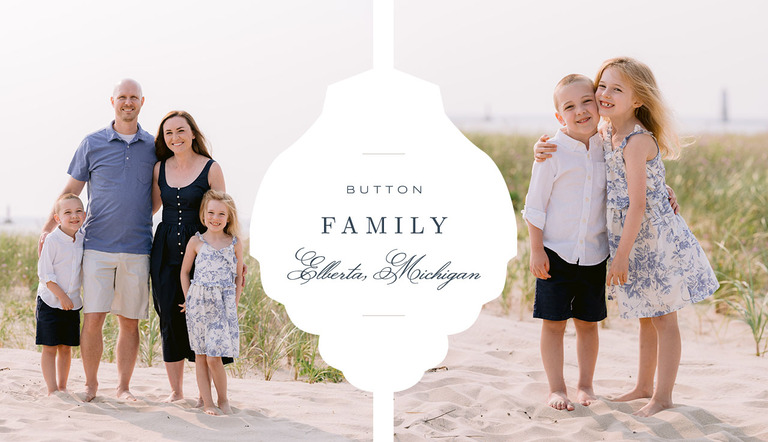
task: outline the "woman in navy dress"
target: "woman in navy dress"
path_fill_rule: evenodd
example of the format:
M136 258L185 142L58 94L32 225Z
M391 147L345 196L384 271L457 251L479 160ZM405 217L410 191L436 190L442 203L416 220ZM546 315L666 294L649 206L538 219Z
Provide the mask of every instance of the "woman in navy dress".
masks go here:
M221 168L210 156L206 140L191 115L184 111L171 111L162 119L155 141L158 163L154 166L152 195L153 213L163 206L162 219L155 232L151 253L150 269L154 307L159 317L162 339L163 357L171 389L167 402L183 399L183 380L184 358L194 362L194 352L190 349L185 315L179 306L185 302L180 282L180 270L188 240L198 232L204 232L205 228L201 223L199 214L200 204L204 193L210 189L226 191L224 178Z

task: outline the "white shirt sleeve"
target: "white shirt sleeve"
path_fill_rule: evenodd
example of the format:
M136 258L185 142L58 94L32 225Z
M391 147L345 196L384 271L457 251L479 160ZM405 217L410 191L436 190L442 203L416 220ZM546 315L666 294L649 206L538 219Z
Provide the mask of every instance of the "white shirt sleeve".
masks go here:
M53 282L58 284L55 273L53 263L55 252L54 253L55 246L52 244L53 240L49 241L50 235L46 237L38 262L38 277L41 285L45 285L49 282Z
M546 213L556 174L557 166L557 160L554 156L543 162L534 162L532 169L531 179L525 202L523 213L523 218L539 229L543 230L546 223Z

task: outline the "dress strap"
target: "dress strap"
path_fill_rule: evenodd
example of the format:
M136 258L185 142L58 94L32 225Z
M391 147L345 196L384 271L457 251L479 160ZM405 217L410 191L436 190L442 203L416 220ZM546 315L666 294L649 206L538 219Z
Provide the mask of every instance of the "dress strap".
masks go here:
M211 167L215 160L209 159L201 171L192 183L185 187L191 186L194 184L203 185L206 191L209 187L208 182L208 173Z
M636 124L635 127L630 134L626 136L621 144L622 151L629 141L629 137L639 134L644 134L649 135L653 138L653 142L656 143L656 155L658 156L661 151L659 147L659 142L650 130L644 128L638 124Z
M199 231L195 233L195 236L202 242L207 244L207 243L204 238L202 234Z
M208 183L208 174L211 167L215 160L211 159L209 159L200 174L198 178L204 180L205 183Z
M657 155L660 151L657 139L655 137L652 132L644 128L639 125L635 125L635 126L632 132L626 136L622 143L620 147L622 149L628 144L629 138L635 135L640 134L646 134L651 136L655 143L657 147Z
M160 164L159 174L158 181L158 186L161 187L168 187L165 175L165 170L166 160L162 160Z

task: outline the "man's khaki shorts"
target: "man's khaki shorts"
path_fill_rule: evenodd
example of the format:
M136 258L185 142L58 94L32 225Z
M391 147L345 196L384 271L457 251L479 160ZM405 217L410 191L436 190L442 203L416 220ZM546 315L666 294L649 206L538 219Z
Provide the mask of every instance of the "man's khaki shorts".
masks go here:
M85 249L83 257L83 313L108 312L132 319L147 319L149 302L149 268L150 262L149 255L122 253L111 253Z

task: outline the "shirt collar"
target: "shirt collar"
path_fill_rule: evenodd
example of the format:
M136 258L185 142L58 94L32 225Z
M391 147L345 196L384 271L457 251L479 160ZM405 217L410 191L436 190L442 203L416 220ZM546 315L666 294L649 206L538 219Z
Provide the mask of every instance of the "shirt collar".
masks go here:
M141 125L137 123L137 133L138 139L142 141L147 142L154 144L154 139L148 132L144 131ZM114 128L115 119L107 126L108 134L109 134L108 141L112 141L117 139L121 139L119 135ZM132 140L136 140L136 135Z
M75 242L80 238L83 237L84 233L82 227L77 230L75 234L75 238L74 240L60 229L60 226L56 225L58 226L48 235L53 235L57 240L70 243Z
M587 150L586 146L581 142L569 136L562 131L562 129L559 129L551 141L560 146L563 146L574 152L586 152ZM590 148L591 149L595 146L601 146L601 139L599 133L597 133L589 138Z

